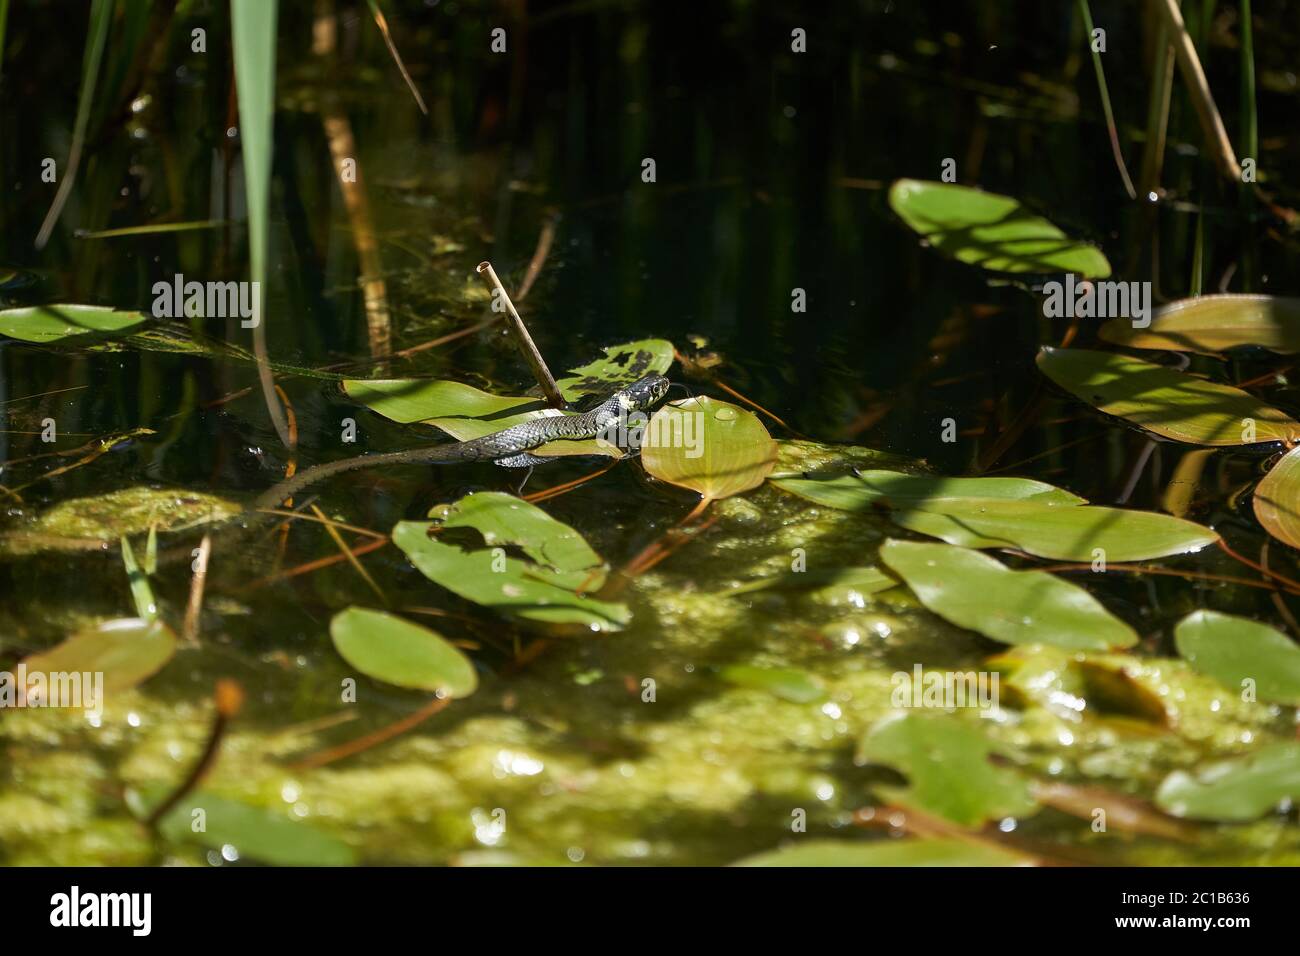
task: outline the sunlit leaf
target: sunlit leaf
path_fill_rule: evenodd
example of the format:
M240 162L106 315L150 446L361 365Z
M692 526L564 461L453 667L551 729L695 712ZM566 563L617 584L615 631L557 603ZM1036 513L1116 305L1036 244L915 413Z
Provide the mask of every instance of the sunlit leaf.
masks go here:
M1300 446L1292 449L1275 464L1258 484L1253 492L1253 509L1256 517L1267 532L1275 538L1294 548L1300 548Z
M602 398L650 373L666 374L674 360L674 347L670 341L662 339L645 339L605 348L603 357L571 371L557 382L563 396L568 401L572 402L586 396L598 396Z
M461 383L442 380L347 380L342 385L349 396L387 418L402 423L422 422L435 426L458 440L469 440L538 418L566 414L548 406L538 398L497 396ZM617 457L620 453L614 446L593 440L550 442L530 451L537 455L597 455Z
M23 341L41 344L77 336L119 333L144 324L149 318L140 312L118 311L109 307L67 304L52 304L0 310L0 334Z
M1134 561L1194 552L1220 540L1216 531L1186 520L1151 512L1096 506L1056 506L1035 501L1015 502L975 499L925 502L924 509L891 511L890 516L895 523L914 532L940 538L951 544L974 548L1013 548L1051 559L1091 562L1099 558L1109 562Z
M449 696L462 698L471 695L478 686L477 672L468 658L433 630L387 613L353 606L334 615L330 624L330 634L336 650L349 664L367 676L396 686L444 693Z
M870 729L859 742L856 758L859 763L868 762L892 767L909 779L906 788L875 786L889 801L923 810L965 826L977 826L991 820L1029 815L1037 809L1026 778L1012 769L995 765L990 759L1000 748L980 731L952 716L910 714L887 719Z
M1252 681L1257 699L1294 706L1300 705L1300 647L1287 636L1266 625L1244 618L1201 609L1189 615L1175 627L1175 641L1180 655L1198 671L1212 677L1234 692L1242 693L1246 681Z
M154 675L168 663L177 649L176 635L160 620L149 621L139 618L124 618L102 622L79 632L51 649L31 655L24 660L28 673L103 673L103 693L110 694L136 686Z
M935 249L960 261L993 271L1007 273L1049 273L1072 272L1084 277L1106 278L1112 269L1103 253L1092 245L1069 237L1051 222L1030 212L1017 199L950 183L901 179L890 187L889 204L896 214Z
M751 412L705 396L666 405L657 411L645 427L646 440L641 457L646 471L654 477L695 491L706 499L721 499L752 489L761 484L775 466L777 447L761 421Z
M1247 756L1214 762L1189 772L1180 770L1170 773L1161 784L1156 795L1156 804L1176 817L1229 822L1246 822L1257 818L1282 805L1300 799L1300 743L1289 741L1267 745Z
M810 839L797 841L784 848L758 854L739 861L732 865L766 867L975 867L1032 865L1031 859L986 844L950 839L922 839L859 841Z
M1133 645L1138 639L1132 628L1113 616L1084 589L1042 571L1013 571L992 558L973 550L942 544L889 540L880 549L881 560L902 578L928 609L955 624L1008 644L1043 643L1072 649L1096 650Z
M493 498L486 506L472 505L462 511L466 498L448 508L437 509L441 522L402 521L393 528L393 541L426 577L466 599L517 617L552 623L579 623L593 630L619 630L631 617L623 604L600 601L585 595L604 579L604 562L582 567L595 554L571 538L578 533L548 516L544 521L533 514L539 509L520 501L516 519ZM450 540L460 528L472 528L482 534L491 533L497 543L478 547L476 541L463 546ZM508 553L504 545L526 542L525 553L536 560L525 560Z
M1130 320L1114 319L1103 324L1098 332L1101 338L1119 345L1134 348L1182 351L1215 355L1243 346L1261 347L1282 354L1300 353L1300 299L1261 295L1224 294L1204 296L1176 301L1157 310L1149 327L1136 329Z
M923 475L913 475L888 470L867 470L825 479L791 478L773 479L773 484L820 504L851 511L865 510L878 506L887 506L895 508L926 507L929 502L958 500L971 498L1032 501L1047 504L1070 505L1086 503L1085 499L1046 483L1029 479L996 477L980 478L951 478Z
M766 691L774 696L795 703L810 703L826 699L826 690L820 681L805 671L792 668L761 667L746 665L731 665L720 670L720 677L726 682L737 686Z
M1211 446L1233 446L1264 442L1284 441L1300 434L1300 425L1279 409L1266 405L1240 389L1203 380L1192 375L1119 354L1081 349L1042 348L1036 360L1040 370L1057 384L1105 414L1121 418L1158 435L1187 443Z

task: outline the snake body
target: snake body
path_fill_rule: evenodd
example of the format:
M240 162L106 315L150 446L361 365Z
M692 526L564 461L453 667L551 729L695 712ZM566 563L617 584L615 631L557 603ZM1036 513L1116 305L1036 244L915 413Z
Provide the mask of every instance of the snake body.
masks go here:
M296 495L309 486L337 474L363 468L411 464L445 464L488 461L507 467L529 467L552 460L530 454L531 450L551 441L589 439L597 436L631 412L648 410L666 394L670 382L662 375L650 374L615 392L593 409L581 414L544 416L471 440L411 450L360 456L312 466L281 482L258 497L253 506L258 509L276 508L286 499Z

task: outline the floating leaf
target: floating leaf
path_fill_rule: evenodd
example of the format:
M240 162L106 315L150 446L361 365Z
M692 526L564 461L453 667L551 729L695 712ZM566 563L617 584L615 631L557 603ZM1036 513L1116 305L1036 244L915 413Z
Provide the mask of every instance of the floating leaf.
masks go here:
M345 380L342 385L349 396L383 416L401 423L423 422L440 429L458 440L469 440L538 418L569 414L550 407L537 398L497 396L461 383L442 380ZM597 455L617 457L622 453L612 445L591 440L550 442L530 451L537 455Z
M0 310L0 334L26 342L42 344L76 336L118 333L138 327L148 321L148 317L138 312L119 311L109 307L67 304L51 304Z
M1031 865L1031 859L989 845L954 839L908 839L853 842L834 840L801 840L787 847L748 857L732 865L762 867L971 867Z
M1268 745L1244 757L1215 762L1189 773L1181 770L1170 773L1159 786L1156 796L1156 804L1176 817L1229 822L1245 822L1253 820L1278 807L1300 798L1300 743L1285 742Z
M1131 646L1138 638L1131 628L1113 616L1084 589L1041 571L1014 571L982 553L950 545L890 540L879 549L882 561L905 581L925 607L954 624L1008 644L1042 643L1071 649L1092 650Z
M930 502L974 498L979 499L1026 500L1046 504L1068 505L1085 504L1086 500L1049 484L1029 479L996 477L978 478L949 478L881 470L869 470L825 479L793 478L773 479L773 484L820 504L850 511L859 511L882 505L898 508L927 507Z
M1287 298L1264 295L1225 294L1204 296L1176 301L1157 310L1150 325L1145 328L1135 328L1129 320L1114 319L1103 324L1098 332L1101 338L1119 345L1133 348L1184 351L1216 356L1231 349L1246 346L1260 347L1282 354L1300 353L1300 298Z
M277 812L228 799L200 790L185 796L159 820L159 829L163 836L174 843L193 843L225 853L232 851L238 856L278 866L351 866L356 864L356 854L346 843L306 823L295 821L286 816L287 811ZM147 815L142 806L163 799L164 793L160 788L150 788L148 797L135 796L137 815ZM197 811L201 811L205 827L196 831L193 825Z
M602 358L570 371L569 375L556 382L565 400L572 402L586 396L598 396L602 398L650 373L666 374L674 360L674 347L670 341L662 339L645 339L606 348Z
M1110 265L1101 251L1082 241L1071 239L1051 222L1028 211L1020 202L1010 197L948 183L900 179L890 187L889 206L909 226L937 250L960 261L993 271L1008 273L1049 273L1072 272L1081 276L1101 279L1110 275Z
M140 618L122 618L103 622L81 631L51 649L31 655L23 661L29 673L103 673L103 693L108 694L126 690L143 682L163 668L171 659L177 649L177 640L172 630L159 620L148 621Z
M488 547L519 546L534 562L548 569L547 580L573 590L583 587L589 591L600 590L609 567L576 530L552 517L539 507L512 495L496 492L480 492L463 497L457 503L435 507L428 515L442 523L443 528L473 528L479 532Z
M646 425L642 461L646 471L654 477L695 491L707 500L725 498L760 486L776 463L777 446L755 414L730 404L704 396L666 405L658 410Z
M448 696L462 698L471 695L478 686L477 672L468 658L433 630L387 613L353 606L334 615L330 624L330 633L336 650L349 664L367 676L396 686L444 693Z
M1096 506L1062 507L1030 501L1023 502L955 500L947 502L927 502L924 510L893 511L889 516L899 526L969 548L1015 548L1041 557L1073 561L1093 561L1099 556L1110 562L1134 561L1194 552L1220 540L1217 532L1193 522L1151 512Z
M826 699L826 690L820 681L805 671L789 668L760 667L745 665L732 665L722 669L719 674L724 681L737 686L766 691L779 698L795 703L811 703Z
M1252 681L1258 699L1293 706L1300 705L1300 648L1287 636L1268 626L1245 618L1204 610L1187 615L1175 628L1175 641L1180 655L1198 671L1213 678L1234 692L1242 692L1244 681Z
M154 526L161 532L172 532L227 520L244 512L243 504L205 493L179 489L154 489L138 486L95 496L65 500L48 509L28 524L0 535L0 554L21 555L50 550L107 550L117 544L120 536L144 533Z
M1206 381L1186 373L1115 353L1046 347L1041 350L1036 361L1042 372L1067 391L1106 414L1121 418L1163 437L1193 444L1212 446L1232 446L1285 440L1300 435L1300 425L1280 410L1264 404L1240 389Z
M1275 464L1258 484L1253 492L1253 509L1256 517L1267 532L1275 538L1295 548L1300 548L1300 446L1292 449Z
M890 766L909 778L906 789L876 787L891 801L930 812L964 826L978 826L990 820L1030 814L1037 809L1027 780L1014 770L992 764L990 756L1000 751L997 745L978 730L955 718L944 716L911 714L888 719L869 730L859 742L856 758L859 763L868 762Z
M604 562L585 565L595 554L570 538L578 532L547 516L544 523L533 513L540 509L518 500L518 525L511 524L498 501L492 499L483 507L462 499L448 508L438 509L442 522L403 521L394 527L393 540L426 577L466 599L522 618L553 623L580 623L594 630L617 630L631 618L625 605L600 601L587 597L585 592L604 579ZM494 546L468 549L442 539L449 520L453 528L468 527L500 537ZM525 553L537 560L524 560L507 553L502 545L526 542Z

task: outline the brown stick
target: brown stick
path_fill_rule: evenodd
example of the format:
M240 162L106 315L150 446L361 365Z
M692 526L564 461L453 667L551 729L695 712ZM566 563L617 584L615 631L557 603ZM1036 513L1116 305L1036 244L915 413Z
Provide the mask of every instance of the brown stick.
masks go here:
M194 567L188 604L183 625L183 637L188 644L197 645L200 619L204 595L207 570L211 549L211 535L205 534L202 539Z
M1168 26L1179 68L1200 121L1207 147L1213 151L1221 172L1231 181L1240 182L1241 170L1211 92L1199 58L1180 11L1177 0L1160 0L1155 5Z
M565 409L567 405L554 379L490 262L482 261L476 269L494 295L499 296L505 308L509 326L514 334L516 344L521 354L530 367L549 404L557 409Z

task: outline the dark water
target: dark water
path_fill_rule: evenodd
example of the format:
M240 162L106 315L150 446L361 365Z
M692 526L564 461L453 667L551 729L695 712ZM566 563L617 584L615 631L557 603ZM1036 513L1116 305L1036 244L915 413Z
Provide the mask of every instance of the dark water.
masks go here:
M393 36L431 110L421 117L368 16L352 5L340 13L336 64L313 54L311 5L283 4L280 27L267 331L272 358L301 365L367 369L366 320L355 237L333 170L322 115L331 111L349 119L378 243L397 349L468 327L487 315L473 265L485 258L516 289L549 221L555 240L522 310L552 368L579 366L607 344L655 335L688 350L695 335L725 360L715 374L805 435L922 458L950 473L968 472L1039 386L1032 360L1038 345L1059 342L1066 324L1042 319L1034 296L923 249L886 208L885 191L895 177L938 179L944 159L956 159L958 181L1015 196L1105 250L1123 277L1154 280L1164 299L1189 294L1197 213L1206 228L1205 289L1294 293L1300 249L1287 225L1262 212L1253 223L1204 167L1195 116L1176 85L1161 198L1154 211L1129 201L1118 179L1073 4L874 2L815 5L767 3L588 3L504 5L444 2L384 4ZM243 278L247 257L242 167L233 103L228 21L221 4L186 5L147 58L124 56L126 23L115 24L78 181L47 249L31 245L56 188L39 179L43 157L65 158L78 99L84 6L61 2L15 5L0 91L0 263L18 271L0 290L8 304L64 300L148 311L156 280ZM227 492L261 490L283 473L284 456L257 394L221 401L256 382L245 366L154 354L67 355L0 345L1 460L40 452L39 421L53 415L68 440L146 425L160 434L34 489L29 506L145 480ZM1146 439L1055 399L997 462L1108 503L1129 483ZM1295 3L1257 4L1271 29L1256 42L1261 165L1279 207L1300 203L1292 175L1298 159ZM1140 4L1095 2L1093 16L1108 32L1105 65L1129 166L1136 176L1146 111L1148 53ZM391 361L389 374L448 377L513 391L530 376L498 330ZM569 521L591 507L610 517L601 544L631 554L681 510L622 474L579 503L560 498L555 513ZM49 641L66 623L38 603L69 601L81 588L79 564L8 570L11 650ZM1188 3L1230 137L1239 136L1238 66L1231 6ZM357 408L328 384L288 378L304 464L340 456L339 421ZM316 641L347 575L322 577L312 606L249 599L264 639L291 657ZM1231 492L1259 473L1257 458L1222 455L1194 516L1235 520ZM1187 609L1188 589L1127 582L1110 585L1117 605L1162 621ZM406 477L385 481L356 518L374 528L401 516L411 488ZM1128 503L1154 506L1181 451L1162 446L1139 477ZM77 232L207 218L230 225L176 234L80 239ZM411 431L365 415L360 448L411 444ZM487 469L420 493L419 505L497 480ZM209 322L203 332L249 344L236 323ZM1240 611L1269 613L1266 598L1229 596ZM285 702L273 680L258 707L272 713ZM508 55L489 51L491 28L507 28ZM190 29L207 29L207 54L189 52ZM1235 368L1241 381L1272 365L1249 358ZM791 52L793 29L807 30L807 53ZM1282 407L1297 397L1284 385L1268 393ZM958 441L941 440L946 418L956 420ZM804 290L807 312L792 312L794 290ZM1258 548L1260 533L1243 519L1239 529ZM656 181L642 181L644 160L654 160ZM216 663L193 680L209 685Z

